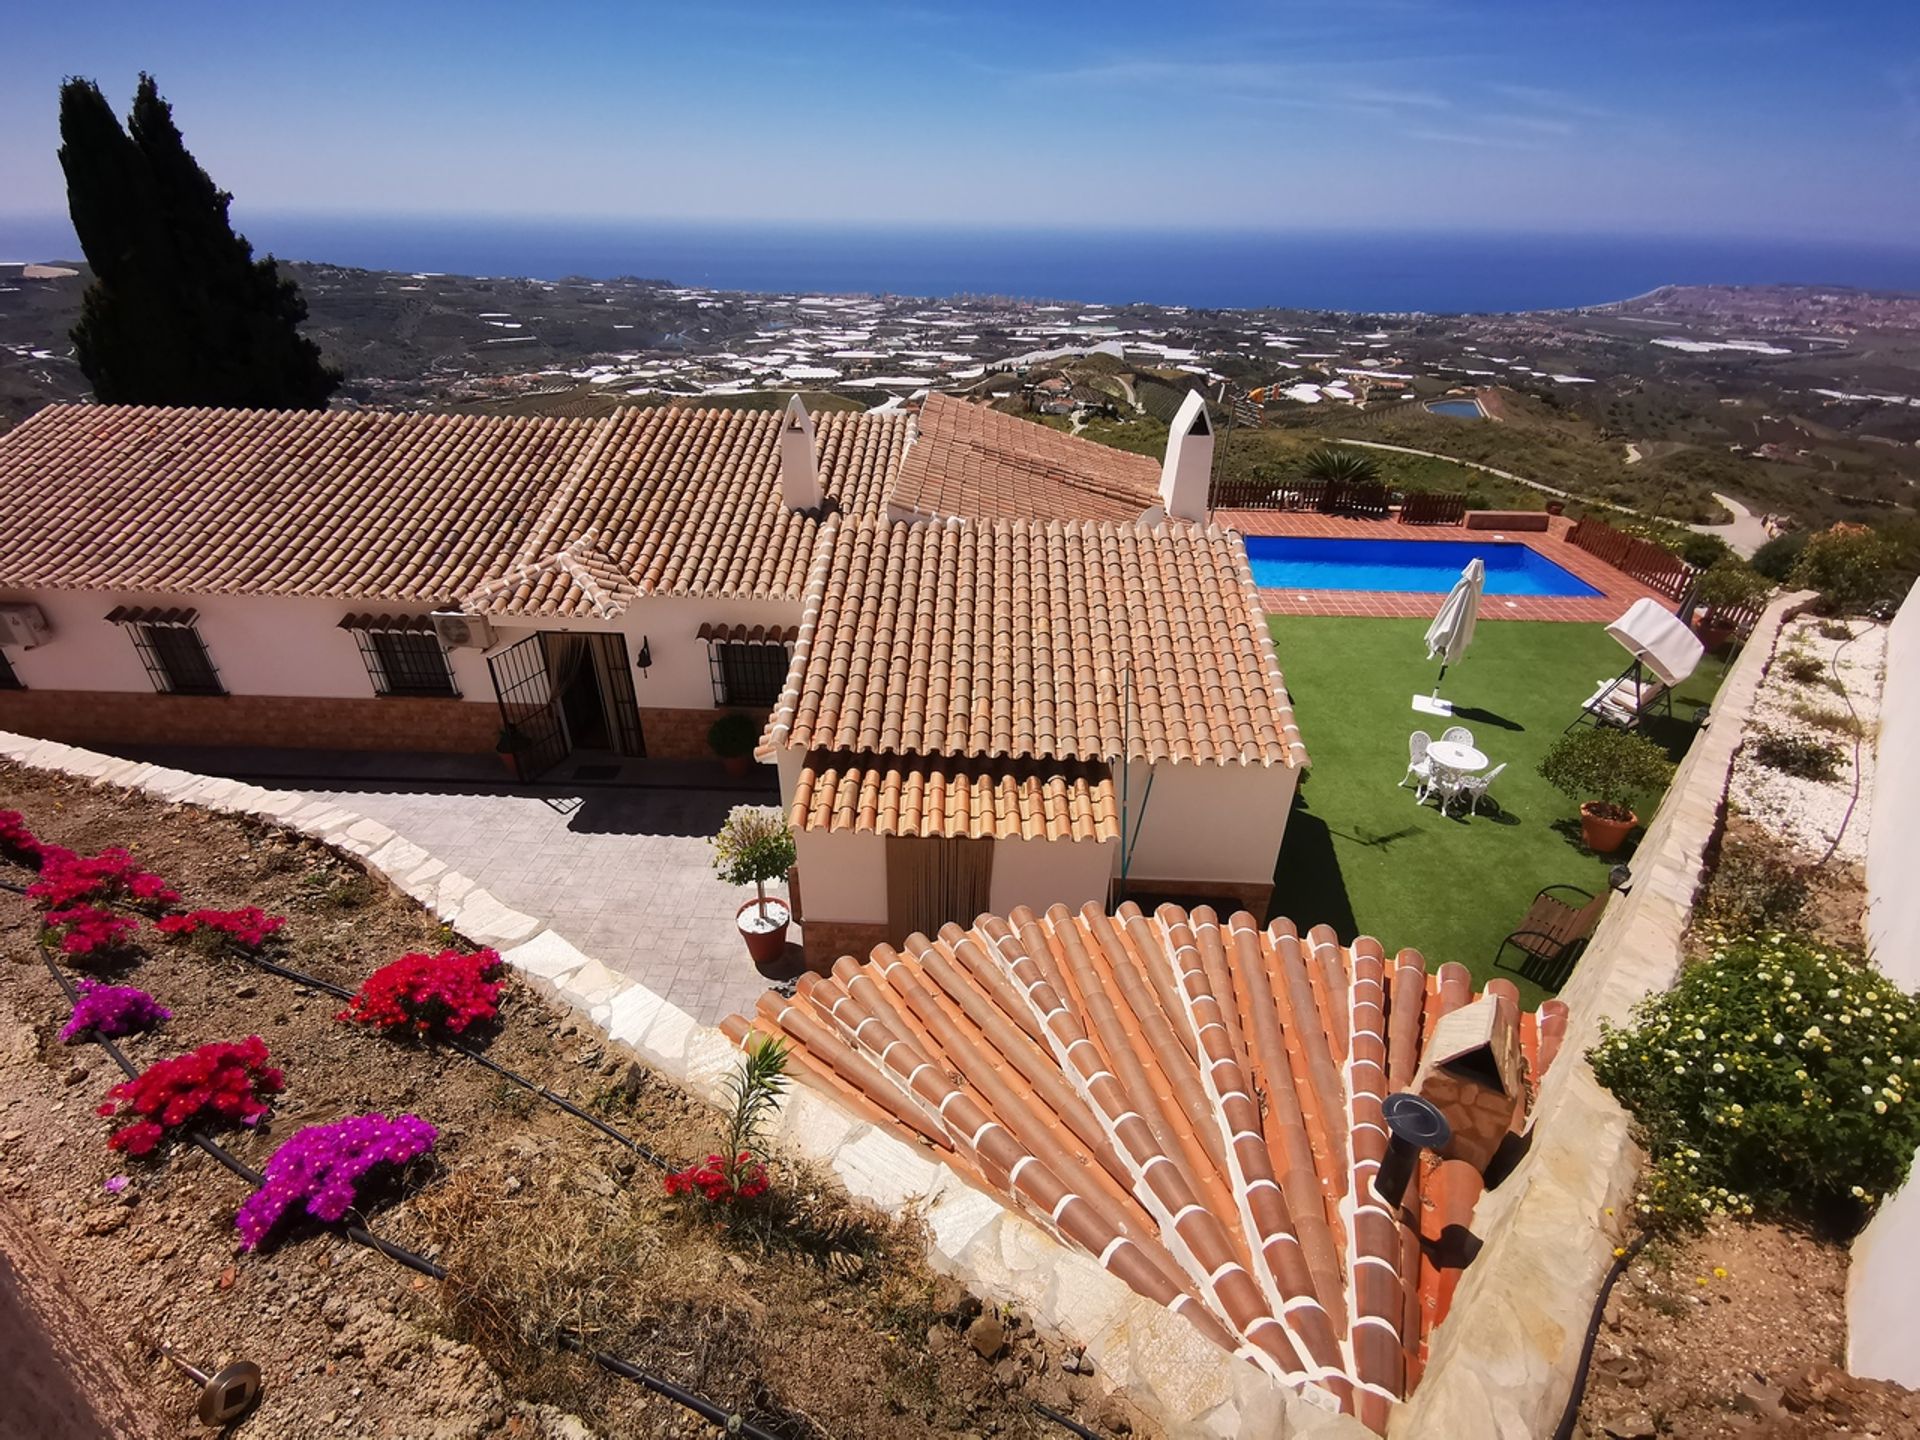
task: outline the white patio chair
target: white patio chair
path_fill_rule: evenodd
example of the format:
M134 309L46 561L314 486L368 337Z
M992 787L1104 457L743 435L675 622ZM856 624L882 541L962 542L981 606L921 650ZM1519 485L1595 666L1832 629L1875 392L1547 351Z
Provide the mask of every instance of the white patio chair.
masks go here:
M1427 798L1438 795L1443 813L1458 795L1461 784L1467 777L1461 772L1436 761L1430 761L1430 774L1416 796L1416 803L1424 803Z
M1454 792L1453 799L1468 798L1470 817L1477 814L1477 806L1480 800L1488 797L1487 792L1493 783L1507 766L1505 761L1480 776L1462 776Z
M1471 747L1474 743L1472 732L1468 727L1457 725L1448 728L1441 738L1444 743L1454 743L1463 744Z
M1431 774L1431 764L1427 752L1432 738L1423 730L1415 730L1409 737L1409 757L1406 773L1397 788L1404 788L1409 780L1417 781L1416 791L1423 789Z

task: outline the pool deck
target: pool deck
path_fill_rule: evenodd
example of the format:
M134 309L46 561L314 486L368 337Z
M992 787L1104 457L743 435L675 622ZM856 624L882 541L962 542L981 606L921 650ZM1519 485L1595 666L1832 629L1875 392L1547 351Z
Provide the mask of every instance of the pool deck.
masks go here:
M1213 511L1212 523L1249 535L1412 541L1522 542L1602 593L1591 597L1541 596L1485 596L1478 618L1606 623L1618 618L1633 601L1650 596L1671 609L1671 602L1629 576L1566 541L1570 520L1552 516L1548 532L1471 531L1459 526L1404 525L1395 520L1371 520L1298 512L1224 510ZM1306 615L1378 618L1415 618L1432 616L1440 597L1429 593L1279 589L1263 588L1258 591L1263 608L1271 615Z

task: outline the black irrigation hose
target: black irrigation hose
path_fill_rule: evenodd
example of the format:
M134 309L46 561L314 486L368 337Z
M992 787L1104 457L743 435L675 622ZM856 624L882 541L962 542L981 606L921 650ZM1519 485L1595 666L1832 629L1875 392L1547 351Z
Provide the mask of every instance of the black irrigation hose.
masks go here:
M439 1043L535 1094L625 1146L657 1169L667 1171L674 1168L665 1157L566 1099L502 1065L459 1039L444 1036ZM229 945L229 952L248 963L285 979L317 989L343 1000L351 1000L353 992L335 984L284 966L236 945ZM25 888L0 880L0 888L25 896Z
M1643 1233L1629 1244L1615 1259L1600 1289L1588 1323L1571 1391L1560 1421L1554 1432L1553 1440L1571 1440L1575 1433L1591 1363L1605 1309L1615 1285L1652 1237Z
M1083 1440L1103 1440L1099 1434L1067 1416L1039 1401L1032 1401L1033 1409L1044 1418L1068 1430Z

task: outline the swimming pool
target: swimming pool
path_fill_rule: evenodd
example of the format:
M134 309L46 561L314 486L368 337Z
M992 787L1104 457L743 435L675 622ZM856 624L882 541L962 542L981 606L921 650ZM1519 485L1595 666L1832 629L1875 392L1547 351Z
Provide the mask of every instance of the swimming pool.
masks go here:
M1469 399L1434 400L1425 407L1432 413L1458 418L1473 419L1483 418L1484 412L1476 400Z
M1486 570L1486 595L1593 597L1603 594L1525 544L1506 542L1311 538L1303 537L1247 536L1245 543L1255 583L1262 588L1293 590L1330 590L1446 593L1472 558L1481 558Z

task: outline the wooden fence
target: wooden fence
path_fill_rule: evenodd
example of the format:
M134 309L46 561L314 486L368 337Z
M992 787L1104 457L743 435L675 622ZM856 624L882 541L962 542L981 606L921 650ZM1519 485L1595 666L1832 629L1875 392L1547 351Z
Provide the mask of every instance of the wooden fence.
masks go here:
M1387 518L1392 502L1392 493L1385 484L1312 481L1213 480L1209 490L1209 508L1342 514L1367 518Z
M1403 498L1399 517L1400 523L1411 524L1458 525L1465 523L1466 495L1426 492L1408 492Z
M1587 518L1575 523L1567 535L1569 542L1609 564L1676 603L1684 599L1693 581L1695 570L1683 560L1655 543L1621 532L1599 519Z

